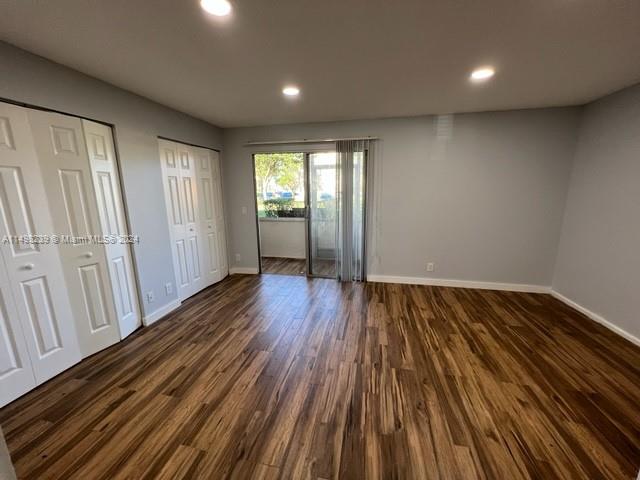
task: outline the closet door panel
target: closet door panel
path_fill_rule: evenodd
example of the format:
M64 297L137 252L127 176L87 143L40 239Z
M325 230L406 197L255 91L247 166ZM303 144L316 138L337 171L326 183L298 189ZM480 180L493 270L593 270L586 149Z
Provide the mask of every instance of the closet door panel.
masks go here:
M1 249L16 309L37 383L41 383L77 362L80 358L73 317L67 294L68 289L64 278L58 246L50 243L37 243L9 244L3 242ZM33 142L26 109L6 104L0 104L0 115L4 140L0 149L0 197L1 229L3 235L50 235L55 233L49 212L47 199ZM73 140L66 136L60 138L55 147L60 150L74 148ZM3 291L4 304L7 309L9 288L5 287ZM16 328L12 328L12 332L17 339Z
M127 232L124 210L124 205L120 188L112 132L110 127L86 120L82 120L89 159L96 195L98 214L102 234L109 236L125 236ZM105 245L111 287L121 339L125 337L139 327L141 323L130 244L118 242Z
M190 279L189 270L187 263L187 256L185 244L185 239L178 239L175 244L175 249L178 261L178 269L180 273L179 278L178 284L180 288L188 288L190 283Z
M188 260L187 265L189 272L191 283L188 289L189 296L193 295L202 289L207 285L202 275L205 266L202 262L203 255L201 250L199 216L200 216L199 207L196 200L198 198L196 172L196 167L191 147L177 143L180 183L182 190L182 197L184 200L183 208L186 236L186 247Z
M195 149L197 173L199 189L200 221L201 232L205 235L204 242L204 260L206 267L206 279L208 286L222 279L219 268L219 250L215 210L211 160L209 150L202 148Z
M184 207L184 194L182 186L178 156L177 145L173 142L160 139L159 144L160 161L163 174L163 182L172 250L172 256L178 297L182 300L188 298L191 294L191 276L188 264L188 257L186 249L186 231Z
M129 259L122 257L110 258L110 264L113 271L112 281L117 310L120 316L121 330L123 338L134 331L141 324L137 300L137 295L132 273L133 269ZM136 316L131 323L129 320L129 316Z
M6 270L2 259L0 257L0 408L36 386L36 383L23 332L18 317ZM4 146L0 144L0 150Z
M68 292L75 319L80 348L83 357L93 354L119 341L120 337L110 282L104 244L100 243L101 231L94 187L81 122L78 118L48 112L28 111L36 150L44 178L51 180L44 183L56 233L76 237L88 237L76 244L61 242L60 247L64 274L69 287Z
M86 309L89 319L91 331L94 333L110 326L110 321L106 306L106 299L104 298L105 286L102 282L102 275L98 264L91 264L79 268L80 278L80 282L82 286Z
M180 198L179 177L175 175L169 175L167 179L169 191L169 196L171 220L172 226L182 228L183 226L181 202Z
M213 281L216 282L220 280L219 257L219 244L216 232L212 232L207 235L208 254L209 253L208 260L209 258L209 272L213 277Z
M214 169L211 159L211 150L191 146L159 139L160 157L163 172L167 213L172 236L174 263L179 296L183 300L224 277L221 270L222 258L220 243L222 234L219 230L219 215L223 213L217 204L219 200L214 177Z
M220 165L219 153L215 151L211 151L212 180L212 184L214 188L214 199L216 224L218 235L219 255L220 273L222 279L228 275L228 264L226 244L226 231L224 211L223 201L222 180Z
M34 227L31 212L23 178L23 167L19 166L0 165L0 183L1 191L2 211L6 234L14 237L23 235L28 236L36 234ZM39 246L31 243L12 243L10 247L13 255L17 257L39 252Z
M194 235L189 237L189 251L191 255L190 261L191 259L190 267L193 273L193 278L195 282L201 280L200 258L199 249L198 237Z

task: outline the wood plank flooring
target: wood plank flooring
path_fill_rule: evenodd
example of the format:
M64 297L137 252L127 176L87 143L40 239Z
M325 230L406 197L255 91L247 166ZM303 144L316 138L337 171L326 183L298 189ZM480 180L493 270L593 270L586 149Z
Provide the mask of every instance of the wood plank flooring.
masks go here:
M277 257L261 257L262 261L262 273L271 274L296 275L306 275L306 259L301 259ZM336 269L335 260L318 259L314 259L312 269L314 276L329 277L336 278Z
M467 479L634 479L640 464L640 349L547 295L385 284L341 284L332 280L268 275L231 277L187 301L180 310L129 339L86 360L1 410L0 420L20 478L137 479L158 478Z
M270 274L297 275L306 275L306 259L287 258L275 257L265 257L261 257L262 263L262 272Z

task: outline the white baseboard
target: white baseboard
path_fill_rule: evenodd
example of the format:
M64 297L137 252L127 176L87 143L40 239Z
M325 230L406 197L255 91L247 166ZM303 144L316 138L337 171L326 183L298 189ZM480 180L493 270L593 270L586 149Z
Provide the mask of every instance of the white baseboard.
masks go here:
M554 290L548 286L486 282L468 281L419 277L390 276L386 275L367 275L367 281L372 282L406 284L437 286L495 290L532 293L539 293L550 294L554 297L583 314L592 320L601 324L615 333L623 337L636 345L640 346L640 339L610 322L601 316L580 305Z
M610 322L603 317L577 303L554 290L552 290L551 295L555 298L583 314L594 321L601 324L615 333L625 338L636 345L640 347L640 339Z
M532 293L550 293L552 288L548 286L520 284L471 281L418 277L391 276L385 275L368 275L366 280L370 282L389 283L408 284L464 288L495 290Z
M258 268L256 267L232 267L228 270L230 275L237 274L258 274L259 272Z
M162 318L174 310L181 306L181 302L178 298L168 304L156 310L150 314L143 317L143 323L145 326L149 326Z

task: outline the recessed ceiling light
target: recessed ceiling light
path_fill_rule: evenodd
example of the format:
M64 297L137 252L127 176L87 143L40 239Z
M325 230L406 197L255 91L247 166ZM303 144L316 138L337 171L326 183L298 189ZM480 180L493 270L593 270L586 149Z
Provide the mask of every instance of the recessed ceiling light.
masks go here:
M201 7L207 12L213 15L218 16L224 16L228 15L231 11L231 3L227 0L201 0L200 3Z
M483 67L473 71L470 77L472 81L483 81L488 79L494 76L495 72L493 68L489 67Z
M298 96L300 92L299 88L298 88L294 86L287 86L281 91L284 95L293 97L294 96Z

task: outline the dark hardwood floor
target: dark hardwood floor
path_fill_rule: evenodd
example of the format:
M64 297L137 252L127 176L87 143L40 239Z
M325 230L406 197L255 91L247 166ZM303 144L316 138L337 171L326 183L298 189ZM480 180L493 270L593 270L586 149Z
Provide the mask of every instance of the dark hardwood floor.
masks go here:
M306 275L306 259L302 259L275 257L261 257L262 263L262 273L271 274L296 275ZM336 277L336 269L335 260L317 259L313 259L312 271L314 276L329 277Z
M1 410L0 420L20 478L138 479L153 478L474 479L634 479L640 464L640 349L547 295L386 284L341 284L332 280L287 276L233 276L192 298L170 316L117 345L86 360Z
M270 274L297 275L306 275L306 259L287 258L275 257L265 257L261 257L262 263L262 272Z

